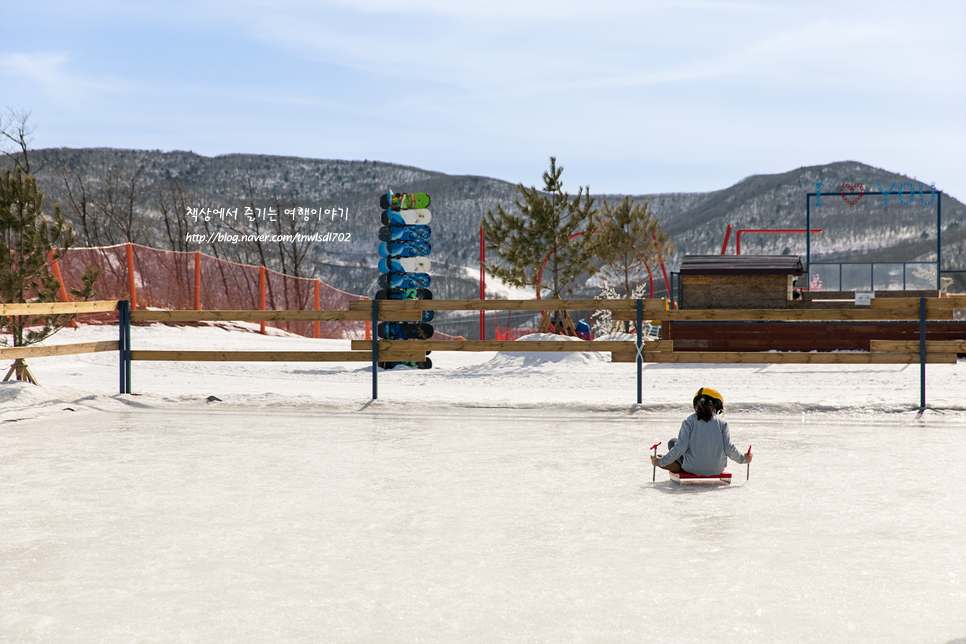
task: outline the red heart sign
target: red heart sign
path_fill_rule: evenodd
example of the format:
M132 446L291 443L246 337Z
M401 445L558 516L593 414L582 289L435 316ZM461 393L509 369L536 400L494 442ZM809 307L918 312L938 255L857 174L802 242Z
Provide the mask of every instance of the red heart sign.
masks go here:
M843 183L840 189L840 194L844 201L850 205L850 207L854 207L864 195L865 189L864 185L859 183L853 184ZM846 188L849 192L849 195L846 194ZM854 200L850 198L854 196Z

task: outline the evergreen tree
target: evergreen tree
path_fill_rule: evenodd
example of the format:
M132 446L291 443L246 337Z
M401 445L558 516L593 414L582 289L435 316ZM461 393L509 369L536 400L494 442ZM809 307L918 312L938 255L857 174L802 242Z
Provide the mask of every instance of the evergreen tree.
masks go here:
M519 183L517 187L524 201L514 201L519 214L507 213L499 203L494 211L487 210L482 223L488 249L494 251L506 265L488 263L484 265L488 272L512 286L536 288L538 295L543 288L548 290L551 298L558 298L573 293L575 280L582 274L595 272L590 235L574 236L594 229L597 211L588 187L579 189L578 194L572 198L564 191L560 178L564 167L557 167L555 157L550 157L550 170L543 173L544 189L539 192L534 186L528 189ZM542 269L542 279L537 281Z
M26 173L19 166L0 170L0 303L56 302L60 284L52 273L48 262L60 257L73 242L72 230L61 215L59 205L55 204L52 215L48 218L43 211L43 193L37 189L35 177ZM74 316L66 315L37 315L33 316L0 316L0 331L11 334L10 340L2 338L2 344L9 343L16 347L39 343L70 322ZM86 299L91 297L97 273L89 266L84 277L84 288L71 291L76 298ZM27 371L22 360L17 360L14 365L19 380Z
M594 252L601 265L597 274L609 285L618 287L625 298L631 297L635 292L639 292L646 281L646 270L648 266L655 266L664 258L674 253L674 246L670 238L661 229L658 221L645 203L641 205L633 204L629 197L625 197L617 207L612 207L605 201L602 209L601 220L594 242ZM624 332L629 331L630 323L624 322Z

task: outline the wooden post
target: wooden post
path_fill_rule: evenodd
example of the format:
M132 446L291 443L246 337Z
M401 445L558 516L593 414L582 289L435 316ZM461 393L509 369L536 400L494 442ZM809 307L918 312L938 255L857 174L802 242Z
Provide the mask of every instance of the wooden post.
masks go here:
M134 264L133 244L127 242L126 247L128 274L130 305L131 310L137 310L136 287L136 282Z
M266 310L266 270L264 266L262 266L259 271L260 293L260 310ZM264 335L266 332L266 322L262 321L260 324L260 333Z
M201 310L200 302L201 296L201 273L200 269L201 263L201 253L196 251L194 261L194 310Z
M10 368L2 382L7 382L11 377L15 375L17 381L25 381L40 387L39 382L30 370L24 359L18 357Z
M320 282L317 278L314 282L314 311L320 311ZM316 320L314 324L314 337L319 340L320 337L320 321Z

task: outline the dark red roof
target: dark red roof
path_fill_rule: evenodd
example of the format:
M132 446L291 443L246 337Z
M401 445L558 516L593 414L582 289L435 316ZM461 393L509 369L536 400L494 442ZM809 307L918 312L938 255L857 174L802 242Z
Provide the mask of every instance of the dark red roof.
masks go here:
M775 274L803 274L804 270L799 255L687 255L683 260L679 271L681 275L752 275Z

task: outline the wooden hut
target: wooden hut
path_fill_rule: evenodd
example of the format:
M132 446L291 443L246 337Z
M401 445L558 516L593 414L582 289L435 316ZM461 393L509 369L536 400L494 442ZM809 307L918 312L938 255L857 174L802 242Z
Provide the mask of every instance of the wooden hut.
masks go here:
M683 309L712 309L719 308L742 309L777 309L789 307L794 300L794 288L797 277L804 274L802 263L798 255L688 255L683 260L680 270L679 306Z

